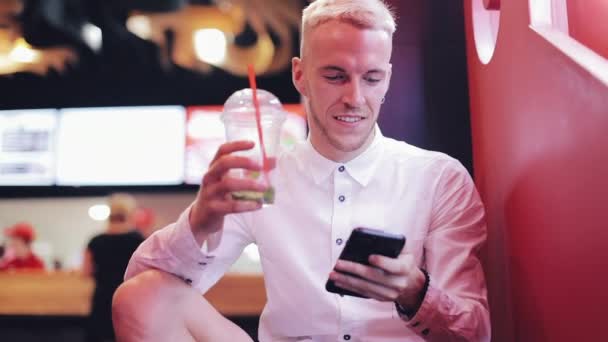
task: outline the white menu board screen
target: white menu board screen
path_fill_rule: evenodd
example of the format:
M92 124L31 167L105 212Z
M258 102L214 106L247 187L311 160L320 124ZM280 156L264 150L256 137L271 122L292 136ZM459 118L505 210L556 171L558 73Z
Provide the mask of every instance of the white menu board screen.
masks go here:
M54 160L55 148L54 139L57 126L57 111L53 109L40 109L36 110L6 110L0 111L0 186L37 186L52 185L54 181L55 169Z
M174 185L183 183L185 132L185 108L178 106L152 106L148 107L122 107L76 108L60 110L60 114L57 149L57 184L74 186L137 185Z

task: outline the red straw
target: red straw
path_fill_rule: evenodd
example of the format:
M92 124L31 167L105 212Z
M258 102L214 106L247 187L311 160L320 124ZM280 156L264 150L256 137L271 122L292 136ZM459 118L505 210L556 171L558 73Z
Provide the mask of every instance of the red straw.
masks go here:
M265 176L266 184L270 185L268 170L269 166L264 143L262 126L261 121L261 116L260 107L257 95L257 88L255 74L253 65L249 63L248 68L249 82L252 90L253 96L253 102L255 109L255 114L257 127L260 146L262 154L263 162L263 171Z

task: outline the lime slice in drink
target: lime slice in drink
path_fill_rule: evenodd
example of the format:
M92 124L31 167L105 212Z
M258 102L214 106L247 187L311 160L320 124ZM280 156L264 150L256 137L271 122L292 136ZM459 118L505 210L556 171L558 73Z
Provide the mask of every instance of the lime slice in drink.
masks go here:
M265 204L270 204L274 203L275 191L273 187L269 187L265 192L249 191L240 191L232 192L232 198L236 200L245 200L254 201Z

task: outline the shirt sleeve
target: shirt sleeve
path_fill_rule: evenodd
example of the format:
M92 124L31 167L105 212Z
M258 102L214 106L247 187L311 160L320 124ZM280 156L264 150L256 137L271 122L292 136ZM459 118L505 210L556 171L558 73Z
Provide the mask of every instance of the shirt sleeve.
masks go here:
M225 216L223 229L211 235L199 249L198 245L190 228L189 219L190 207L180 215L177 221L157 231L145 240L137 249L130 259L125 275L125 281L148 269L158 269L174 275L182 279L187 283L204 293L219 280L240 255L245 246L254 241L247 226L246 214L230 215Z
M431 223L424 248L425 266L430 278L429 287L419 309L412 318L402 317L411 329L415 331L427 341L473 341L490 342L491 330L487 299L487 293L484 275L478 255L481 247L486 239L485 211L474 184L467 171L459 162L450 159L445 165L437 182Z

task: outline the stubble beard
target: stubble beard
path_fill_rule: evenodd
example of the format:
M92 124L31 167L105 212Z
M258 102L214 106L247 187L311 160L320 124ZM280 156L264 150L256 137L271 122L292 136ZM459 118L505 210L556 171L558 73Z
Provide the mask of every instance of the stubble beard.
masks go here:
M361 136L360 138L353 142L344 142L334 137L328 132L327 127L323 124L318 116L316 111L312 107L309 103L309 113L312 119L313 124L316 128L321 134L321 138L323 138L336 150L341 152L348 153L356 151L362 147L367 141L371 134L373 134L374 126L376 125L371 125L369 130L368 130L367 134ZM364 120L370 120L370 117L368 117Z

